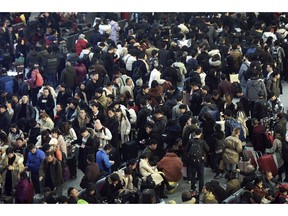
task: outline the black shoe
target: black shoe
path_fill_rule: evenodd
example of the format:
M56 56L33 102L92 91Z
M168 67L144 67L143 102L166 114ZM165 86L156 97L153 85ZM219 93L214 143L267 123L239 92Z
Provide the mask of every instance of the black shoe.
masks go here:
M163 194L159 196L161 197L159 198L167 199L169 197L164 194Z
M170 191L174 189L175 187L176 186L172 186L170 185L166 187L168 192L169 191Z

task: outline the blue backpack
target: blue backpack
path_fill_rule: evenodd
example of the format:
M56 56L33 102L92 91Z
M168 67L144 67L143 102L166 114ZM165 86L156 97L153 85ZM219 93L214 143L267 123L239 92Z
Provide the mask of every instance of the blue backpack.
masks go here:
M244 133L241 123L240 123L234 119L230 119L229 122L231 135L233 131L233 130L238 127L239 129L240 127L240 133L239 138L242 142L245 141Z

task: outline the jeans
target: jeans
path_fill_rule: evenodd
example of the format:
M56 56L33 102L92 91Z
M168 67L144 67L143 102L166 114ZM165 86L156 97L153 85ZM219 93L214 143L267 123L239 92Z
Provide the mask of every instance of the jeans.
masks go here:
M54 89L56 88L58 84L57 81L56 74L46 74L45 77L46 75L46 79Z
M201 192L204 185L204 162L202 162L200 163L191 164L190 169L191 167L191 190L195 190L196 188L196 173L199 180L199 192Z

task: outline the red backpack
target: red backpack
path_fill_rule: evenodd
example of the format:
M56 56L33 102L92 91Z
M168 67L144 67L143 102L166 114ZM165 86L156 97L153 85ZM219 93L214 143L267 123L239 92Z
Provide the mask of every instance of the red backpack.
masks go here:
M42 87L44 83L44 81L42 76L39 71L38 73L37 71L36 75L36 79L35 84L37 87Z

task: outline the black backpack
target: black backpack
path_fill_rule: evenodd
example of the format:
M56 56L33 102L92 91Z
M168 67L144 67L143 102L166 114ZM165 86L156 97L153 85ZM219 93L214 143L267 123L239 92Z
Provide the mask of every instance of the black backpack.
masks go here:
M189 150L189 154L188 157L189 163L196 164L198 164L202 162L203 160L202 155L203 157L203 154L202 149L200 144L200 140L196 139L192 139L194 140L191 140L191 145Z
M91 62L89 56L91 52L88 53L83 55L82 60L83 64L86 66L87 70L89 70L87 69L91 66Z

